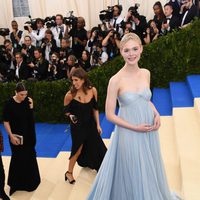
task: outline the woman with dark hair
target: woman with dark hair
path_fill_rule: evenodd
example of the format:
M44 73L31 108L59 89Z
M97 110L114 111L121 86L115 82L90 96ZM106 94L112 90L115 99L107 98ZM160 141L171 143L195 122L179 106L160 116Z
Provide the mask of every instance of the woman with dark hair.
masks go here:
M90 53L86 50L85 49L82 53L82 56L80 60L78 61L80 66L86 71L89 71L91 67L90 60Z
M15 91L15 95L7 101L4 107L3 112L3 118L4 126L9 136L10 141L10 145L12 153L9 170L8 179L8 184L10 187L10 195L12 195L15 191L19 190L32 191L36 189L40 183L40 178L39 171L36 158L36 152L35 150L36 138L34 121L33 112L33 100L29 97L27 95L28 92L25 87L24 84L19 82L16 86Z
M53 52L57 52L58 50L56 43L56 39L55 41L52 31L49 29L48 28L45 32L45 36L42 40L41 48L42 50L43 56L44 56L46 60L50 61L50 56Z
M159 35L159 31L154 20L149 20L147 30L146 28L146 33L144 37L144 40L145 44L148 44L157 39Z
M155 21L157 27L160 33L161 30L162 22L165 17L161 2L159 1L158 1L153 5L154 15L155 13L153 20L154 21Z
M84 167L88 167L92 169L98 170L100 166L106 152L106 147L102 140L101 135L102 131L100 125L99 119L99 115L97 103L97 91L95 87L92 87L91 83L88 78L87 73L81 68L77 68L72 72L71 76L72 84L71 88L64 97L65 114L70 120L71 131L72 143L71 155L69 159L69 163L68 170L65 174L65 180L68 180L71 185L75 182L73 175L73 171L76 161L77 161L80 166Z
M5 184L5 174L2 160L1 153L3 150L3 137L0 129L0 199L5 200L10 200L10 199L5 192L4 188Z
M71 76L71 74L74 69L76 68L75 64L77 64L77 57L76 59L75 55L72 54L68 56L67 61L67 76L70 80Z

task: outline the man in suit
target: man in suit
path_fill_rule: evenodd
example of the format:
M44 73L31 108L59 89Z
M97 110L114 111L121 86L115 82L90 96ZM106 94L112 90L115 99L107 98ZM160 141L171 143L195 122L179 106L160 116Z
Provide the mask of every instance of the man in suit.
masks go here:
M43 57L41 48L35 48L34 53L34 61L29 64L28 64L30 71L31 69L32 78L36 80L43 80L47 79L48 73L48 66L49 64L47 60Z
M182 6L181 6L180 10L181 22L181 26L183 26L189 23L196 17L198 17L198 6L193 3L193 0L186 0Z
M180 26L180 22L179 18L174 15L173 14L173 9L171 4L169 3L168 3L164 5L164 10L165 18L163 20L161 30L161 35L164 35L168 33L168 32L172 32L172 30L178 28Z
M19 80L27 80L30 76L30 69L28 67L26 62L24 61L23 56L21 52L17 52L15 55L15 66L14 75L14 79L18 81Z
M1 131L0 132L0 199L5 200L10 200L10 199L7 195L4 190L5 182L5 176L3 164L2 160L1 153L3 150L3 137Z
M23 42L21 52L23 55L24 59L27 63L28 64L31 62L34 56L34 52L35 46L32 45L32 38L28 35L27 34L24 38L24 44Z
M23 31L18 29L18 25L17 21L13 20L11 23L12 28L12 32L10 34L10 38L12 42L13 47L19 49L21 48L19 44L19 42L22 36Z

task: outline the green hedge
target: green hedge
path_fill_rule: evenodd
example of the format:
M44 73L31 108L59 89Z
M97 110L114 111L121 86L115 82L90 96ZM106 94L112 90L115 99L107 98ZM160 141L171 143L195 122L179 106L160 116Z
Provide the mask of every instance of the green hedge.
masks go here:
M168 83L171 81L181 81L185 79L186 75L191 74L200 74L200 59L199 55L200 51L200 20L194 20L193 24L182 30L177 31L160 38L149 45L144 46L144 50L140 62L140 66L149 69L151 72L151 87L168 87ZM29 95L34 98L35 116L37 122L51 122L58 123L65 122L63 115L63 101L65 93L68 91L69 86L69 82L65 80L58 80L60 81L46 82L26 82L26 85L29 91ZM104 106L108 81L113 74L114 74L123 66L124 62L121 56L118 56L108 63L89 72L90 79L98 91L100 112L104 110ZM0 83L0 117L1 119L2 109L5 100L14 94L15 83Z

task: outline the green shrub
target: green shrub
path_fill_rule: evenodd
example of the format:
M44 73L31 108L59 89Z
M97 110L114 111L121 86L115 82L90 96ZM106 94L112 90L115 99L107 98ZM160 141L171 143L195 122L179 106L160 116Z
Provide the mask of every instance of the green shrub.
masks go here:
M195 20L192 24L183 30L175 31L172 33L160 38L149 45L144 46L143 54L140 61L140 66L149 69L151 72L151 87L168 87L169 81L183 81L188 74L200 74L200 59L199 55L200 49L200 20ZM51 122L58 123L65 122L63 114L63 101L65 94L69 88L69 82L65 80L58 80L60 81L46 82L25 82L30 96L33 97L35 110L35 117L37 122ZM111 61L89 72L90 79L98 91L98 99L100 111L104 110L105 101L108 82L111 76L115 74L124 64L122 57L118 56ZM0 83L0 118L2 115L2 108L5 101L7 99L14 94L15 83Z

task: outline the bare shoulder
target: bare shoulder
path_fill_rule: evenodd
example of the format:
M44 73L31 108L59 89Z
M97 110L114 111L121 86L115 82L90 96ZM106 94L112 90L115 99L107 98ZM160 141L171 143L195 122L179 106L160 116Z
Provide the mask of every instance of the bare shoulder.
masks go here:
M150 76L150 71L148 69L142 68L141 67L141 72L149 76Z
M73 97L72 93L69 91L68 91L65 96L64 99L64 104L68 104L72 101Z
M110 78L109 83L110 84L118 85L118 84L120 80L120 72L117 73L113 76Z
M97 93L97 89L94 87L91 88L94 95L95 94Z

